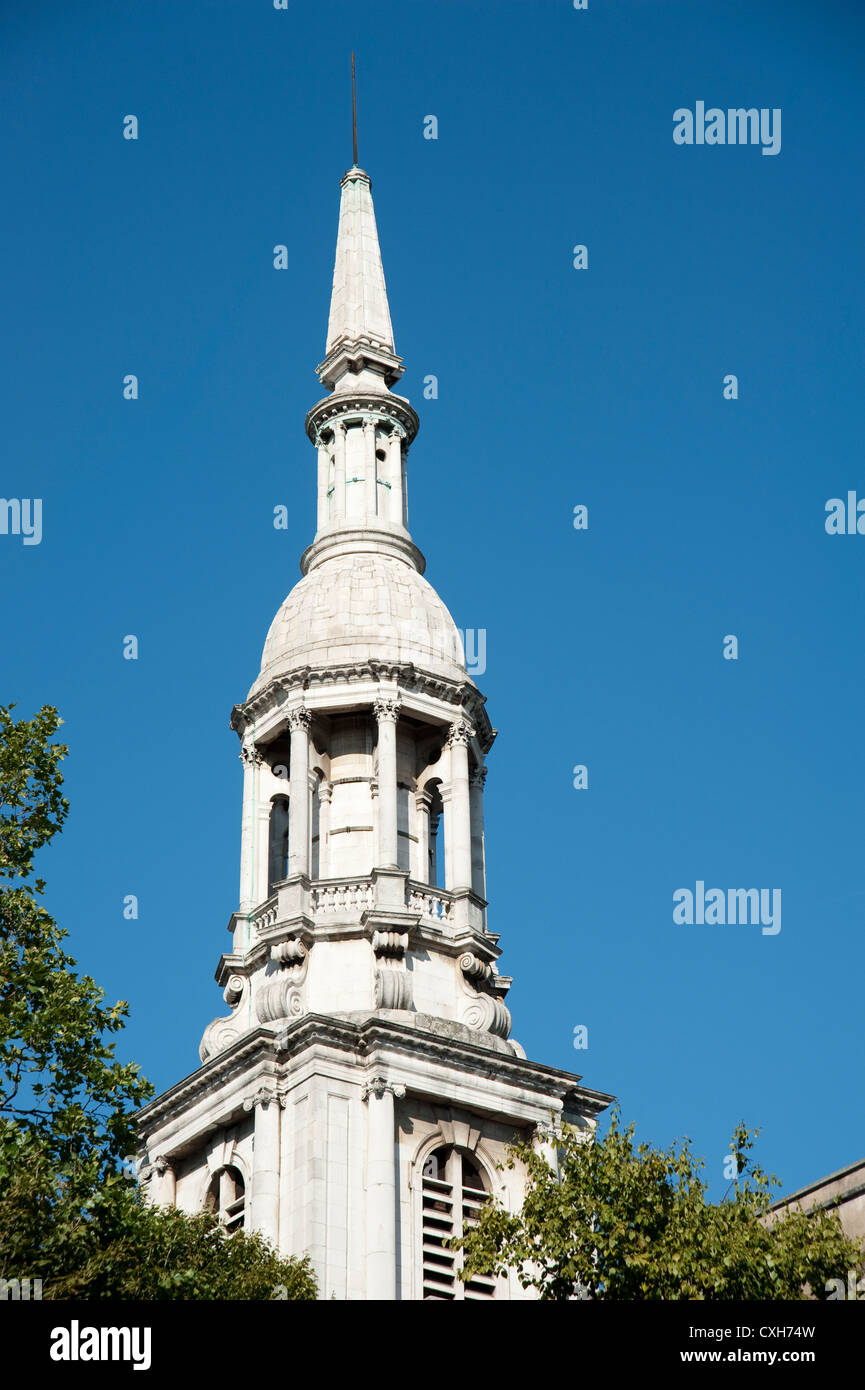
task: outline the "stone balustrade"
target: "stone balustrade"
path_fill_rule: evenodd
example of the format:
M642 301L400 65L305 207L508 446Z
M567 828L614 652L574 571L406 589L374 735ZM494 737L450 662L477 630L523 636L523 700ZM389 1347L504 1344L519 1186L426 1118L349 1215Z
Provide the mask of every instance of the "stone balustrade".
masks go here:
M344 881L319 881L311 886L311 908L313 916L360 913L375 906L375 894L371 876L357 879Z

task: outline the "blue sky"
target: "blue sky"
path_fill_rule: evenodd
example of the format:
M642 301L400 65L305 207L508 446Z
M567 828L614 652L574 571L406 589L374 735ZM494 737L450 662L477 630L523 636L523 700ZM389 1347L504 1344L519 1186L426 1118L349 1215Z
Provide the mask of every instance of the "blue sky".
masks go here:
M486 792L490 927L501 934L515 1033L532 1058L581 1072L587 1084L614 1092L643 1137L659 1144L690 1134L720 1193L727 1141L738 1119L763 1129L758 1156L791 1190L865 1156L861 1103L863 942L863 537L825 534L826 499L865 489L862 455L863 343L862 12L856 4L752 3L506 3L240 3L16 3L2 17L4 187L4 497L43 498L42 544L0 535L4 619L0 695L23 715L52 702L64 715L70 820L40 864L78 963L132 1008L123 1046L161 1089L195 1069L202 1027L225 1008L212 976L237 899L242 764L227 718L256 676L264 637L314 531L315 459L302 419L319 395L341 174L350 162L349 50L357 49L361 163L371 174L404 390L422 417L408 475L411 530L459 626L487 629L487 705L498 734ZM782 889L783 930L673 924L672 893L696 884ZM782 148L674 145L673 111L696 104L782 109ZM122 400L126 373L139 375L140 400ZM273 270L274 244L289 246L291 269ZM122 660L122 639L137 634L141 659ZM739 661L722 659L724 635L739 636ZM139 116L140 139L121 138L125 114ZM589 530L573 529L574 505L589 506ZM572 788L574 764L588 765L589 789ZM739 400L722 399L725 374L738 376ZM275 505L289 506L289 530L272 528ZM589 246L589 269L573 269L575 244ZM141 900L137 922L121 914L128 893ZM423 139L425 115L438 116L439 140ZM422 398L427 374L439 377L439 400ZM576 1024L589 1028L587 1051L571 1046Z

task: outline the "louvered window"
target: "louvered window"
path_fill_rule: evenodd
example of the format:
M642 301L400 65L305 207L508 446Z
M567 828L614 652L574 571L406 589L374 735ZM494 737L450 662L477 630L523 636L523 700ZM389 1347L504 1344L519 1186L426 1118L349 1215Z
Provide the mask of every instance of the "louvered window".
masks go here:
M448 1249L445 1242L461 1235L477 1221L479 1212L489 1197L484 1175L470 1158L453 1148L440 1148L427 1158L422 1172L422 1253L423 1299L470 1300L494 1298L495 1280L477 1275L464 1284L457 1276L463 1252Z
M205 1209L218 1215L221 1224L228 1234L244 1228L245 1198L244 1181L239 1171L233 1167L224 1167L215 1174L210 1185L205 1203Z

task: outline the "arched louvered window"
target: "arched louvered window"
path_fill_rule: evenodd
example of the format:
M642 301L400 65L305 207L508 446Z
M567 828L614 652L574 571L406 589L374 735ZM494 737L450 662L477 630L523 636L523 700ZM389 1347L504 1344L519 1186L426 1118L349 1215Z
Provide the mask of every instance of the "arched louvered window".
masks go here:
M445 1242L461 1235L477 1220L479 1211L490 1196L485 1175L473 1159L455 1148L442 1147L428 1156L422 1169L422 1299L469 1300L492 1299L495 1293L495 1280L477 1275L465 1284L457 1277L463 1253L447 1248Z
M205 1210L218 1215L220 1222L228 1233L243 1229L245 1221L245 1187L242 1175L236 1167L226 1166L213 1175L205 1201Z

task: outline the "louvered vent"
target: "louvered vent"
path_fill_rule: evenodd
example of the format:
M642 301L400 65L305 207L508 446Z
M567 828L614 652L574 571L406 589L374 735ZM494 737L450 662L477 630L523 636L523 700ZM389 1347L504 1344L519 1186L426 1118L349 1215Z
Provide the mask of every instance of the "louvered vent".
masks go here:
M463 1254L447 1248L446 1241L461 1235L477 1221L479 1212L489 1197L482 1174L471 1160L454 1149L443 1148L434 1152L425 1163L422 1176L422 1235L423 1299L466 1300L490 1299L494 1297L495 1281L477 1275L465 1284L460 1280L457 1273Z

